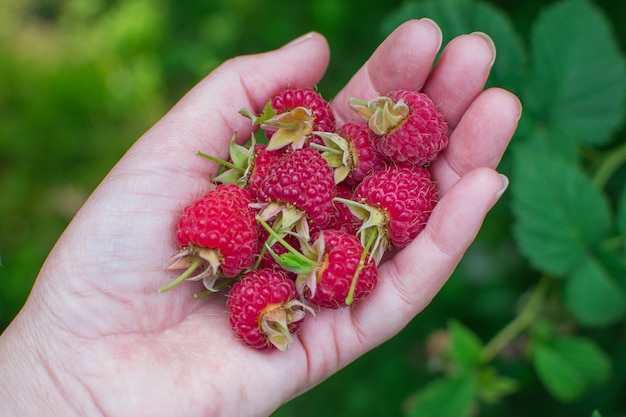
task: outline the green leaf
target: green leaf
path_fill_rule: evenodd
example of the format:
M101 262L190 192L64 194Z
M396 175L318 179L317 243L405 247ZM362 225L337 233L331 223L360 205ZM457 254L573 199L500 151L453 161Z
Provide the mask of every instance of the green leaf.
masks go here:
M448 329L451 338L449 346L452 360L463 369L470 371L476 368L481 362L481 355L483 344L479 337L470 329L455 319L448 323Z
M513 233L521 251L529 260L534 267L558 276L563 276L570 271L584 259L589 247L593 247L608 237L611 229L611 215L606 198L580 170L577 166L555 155L546 152L538 153L529 145L521 145L513 149L512 208L515 218Z
M566 0L545 8L543 13L538 17L531 32L531 38L533 69L522 97L526 111L534 115L548 131L567 131L582 143L592 145L606 144L623 120L626 101L626 66L608 19L590 2L583 0Z
M616 250L601 248L595 254L598 260L607 271L610 276L614 278L616 283L622 292L626 293L626 255Z
M458 378L443 378L435 380L427 385L418 393L414 403L408 413L408 417L462 417L469 416L475 403L476 390L474 381L470 376Z
M480 31L486 33L493 39L497 50L497 58L490 74L489 84L500 86L516 92L520 88L526 66L527 59L522 42L508 16L502 11L486 3L469 0L431 0L429 1L407 1L399 8L388 16L382 25L385 35L392 31L397 25L409 19L427 17L433 19L441 27L444 37L444 45L455 36Z
M523 140L525 144L532 147L536 153L546 153L554 155L558 155L565 160L577 163L580 153L579 145L575 136L554 126L547 126L543 124L532 114L528 112L524 112L520 121L520 125L515 135Z
M518 381L510 377L499 375L493 366L480 371L477 377L477 395L482 401L488 404L496 404L504 397L517 391L519 387Z
M593 326L600 326L612 324L619 320L623 319L626 314L626 293L615 278L611 274L610 270L596 258L586 257L583 263L574 270L565 284L564 293L564 302L566 306L582 324Z
M563 402L571 402L577 399L591 387L606 382L610 376L611 368L610 358L592 340L580 337L553 339L544 343L536 343L531 346L532 362L538 376L547 389L554 397Z

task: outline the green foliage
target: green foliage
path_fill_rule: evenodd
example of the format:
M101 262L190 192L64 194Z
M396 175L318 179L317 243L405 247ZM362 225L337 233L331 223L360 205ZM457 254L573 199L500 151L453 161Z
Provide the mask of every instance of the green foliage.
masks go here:
M606 353L601 350L594 342L588 339L577 337L563 337L537 341L531 344L530 348L532 352L532 361L537 373L549 391L556 397L565 402L576 400L592 385L604 383L608 380L611 368L611 363Z
M482 363L482 353L483 344L479 337L470 329L455 319L448 324L448 329L450 336L450 353L453 363L459 365L462 371L471 371Z
M574 141L578 143L592 145L604 145L611 141L616 130L623 122L626 85L624 58L615 40L609 21L590 3L583 0L567 0L545 9L537 19L530 34L532 47L532 66L523 95L525 110L528 116L532 117L536 128L546 130L542 137L554 142L554 150L560 153L559 146L566 145L562 141Z
M585 325L596 326L611 324L623 320L626 312L626 287L620 286L618 280L624 280L624 268L618 271L598 258L586 257L576 271L571 274L565 286L563 295L565 304L580 323ZM620 263L625 261L621 258Z
M542 275L541 283L520 296L529 300L521 304L512 321L485 343L471 330L455 321L448 325L449 345L439 356L441 376L417 392L415 404L406 415L445 415L451 407L457 415L466 415L484 407L502 403L523 388L522 380L502 374L505 368L498 358L510 346L520 343L526 347L518 359L519 366L531 367L536 378L555 399L565 404L580 401L595 387L611 383L612 358L585 330L624 326L626 311L626 200L623 182L613 191L607 187L609 181L625 180L619 169L626 163L626 151L617 136L623 124L626 107L626 67L624 57L609 20L594 4L583 0L563 0L542 8L530 25L526 45L522 45L510 18L491 5L465 0L406 2L385 25L390 27L409 17L428 16L439 22L448 37L479 30L490 34L498 47L498 58L489 83L517 92L524 106L524 115L514 141L501 167L511 178L510 208L512 217L510 229L518 250L529 264L528 275ZM463 390L458 401L443 401L454 396L454 389Z
M558 276L562 276L576 270L580 265L589 249L607 239L611 231L611 220L608 204L605 197L586 175L573 163L558 155L553 155L546 152L538 152L534 146L526 144L514 148L513 177L517 180L512 183L513 203L512 207L517 219L514 230L515 236L520 248L536 268Z
M465 417L471 415L476 393L475 381L470 376L462 376L460 377L448 377L435 380L427 385L419 393L407 415L411 417Z

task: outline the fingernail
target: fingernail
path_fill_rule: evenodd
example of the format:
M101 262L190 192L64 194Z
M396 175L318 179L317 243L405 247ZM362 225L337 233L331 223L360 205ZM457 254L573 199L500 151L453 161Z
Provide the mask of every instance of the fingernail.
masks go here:
M493 66L494 63L496 58L497 50L496 52L496 47L494 42L490 36L483 32L478 31L471 33L471 34L479 37L486 41L489 46L491 50L491 54L492 58L489 66Z
M294 46L303 42L313 37L314 36L314 32L309 32L295 39L284 45L283 46L282 48L286 48Z
M443 40L443 36L442 31L439 25L433 20L429 18L422 18L418 20L425 22L429 24L436 29L439 35L439 46L440 48Z
M519 112L517 118L518 123L521 118L523 113L523 105L519 97L515 96L519 104Z
M506 175L502 174L499 174L501 178L502 182L502 188L497 192L496 197L498 200L507 189L509 185L509 179Z

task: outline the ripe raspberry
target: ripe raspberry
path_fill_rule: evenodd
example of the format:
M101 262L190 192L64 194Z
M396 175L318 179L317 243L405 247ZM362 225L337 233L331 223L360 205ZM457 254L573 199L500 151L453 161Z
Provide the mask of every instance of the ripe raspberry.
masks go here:
M271 269L256 269L246 273L241 279L234 284L228 295L227 302L227 310L230 316L230 324L234 331L244 342L253 347L262 350L278 349L285 352L293 342L293 335L298 333L308 307L299 301L295 285L283 272Z
M291 144L293 149L301 148L308 142L315 139L314 131L326 131L330 132L334 130L336 121L329 103L321 97L321 95L311 88L301 88L289 87L278 92L267 104L262 114L257 117L244 108L239 112L252 120L254 124L260 125L269 140L268 146L270 150L280 149Z
M272 164L278 161L281 157L281 153L267 149L267 145L263 144L256 144L254 151L254 158L249 166L249 170L247 174L247 187L253 199L257 201L266 199L265 198L260 191L261 184Z
M220 184L200 198L184 208L183 213L179 220L176 239L181 249L172 257L166 270L186 270L174 281L159 291L168 290L184 280L198 280L203 279L207 288L211 289L216 280L223 277L235 277L253 264L258 246L257 242L259 230L255 217L257 212L250 207L252 201L248 191L232 184Z
M302 274L298 276L296 283L298 290L306 300L318 306L330 308L337 308L348 305L363 299L378 285L378 273L376 265L373 259L367 257L359 238L352 234L343 231L327 229L313 236L313 245L314 251L317 255L317 268L309 274Z
M329 132L335 130L335 117L328 102L317 92L313 89L309 88L286 88L276 94L272 100L272 108L278 113L284 113L298 107L310 108L315 118L313 128L316 131L324 131Z
M322 154L329 164L334 170L336 183L344 182L349 185L354 185L361 181L370 171L381 169L384 165L384 161L381 155L373 147L370 138L370 130L367 124L348 122L343 124L337 133L331 133L317 132L324 142L324 146L313 144L311 146L323 152Z
M339 198L335 200L345 203L355 215L363 220L359 233L364 246L369 246L373 241L371 250L375 259L379 262L384 252L392 246L402 248L409 244L423 229L438 200L436 188L427 169L415 165L405 164L393 164L382 170L371 173L355 188L354 201Z
M335 192L335 187L332 170L318 151L309 147L286 151L275 163L270 165L260 185L260 193L266 201L260 213L264 220L276 218L280 214L278 229L288 231L295 227L307 231L309 227L324 228L330 223L333 210L333 200Z
M351 101L351 107L367 119L371 131L370 135L373 147L392 162L402 163L406 162L418 165L425 165L435 159L439 152L445 148L448 142L447 131L447 125L442 114L426 94L414 91L398 90L383 96L377 97L367 103L356 100Z

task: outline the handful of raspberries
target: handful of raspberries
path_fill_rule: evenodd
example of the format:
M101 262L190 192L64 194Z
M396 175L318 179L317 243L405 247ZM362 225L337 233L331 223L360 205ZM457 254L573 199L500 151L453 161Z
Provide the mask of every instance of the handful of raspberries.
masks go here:
M447 126L443 116L425 93L399 90L366 102L354 99L349 103L359 119L338 126L329 103L314 89L288 87L270 99L260 115L243 109L239 112L251 120L253 127L260 129L266 140L257 143L254 134L246 145L237 144L233 134L228 161L197 151L202 156L220 163L224 168L211 182L215 185L201 197L183 209L175 236L179 249L169 260L165 270L178 273L172 282L158 290L163 293L185 280L202 280L206 290L196 296L227 290L227 309L232 327L237 336L250 346L263 350L288 349L306 316L322 308L338 309L359 302L376 288L379 278L377 268L389 250L406 246L421 232L438 200L438 194L427 167L448 144Z

